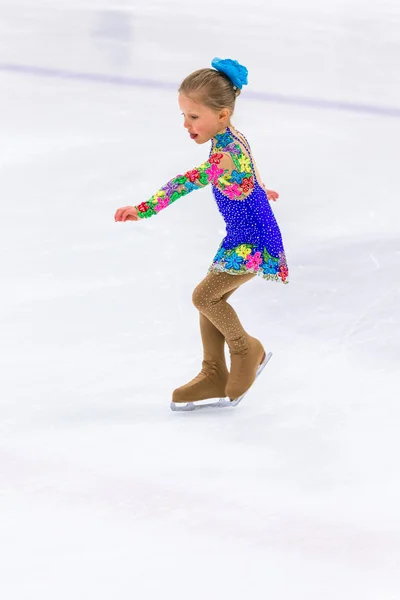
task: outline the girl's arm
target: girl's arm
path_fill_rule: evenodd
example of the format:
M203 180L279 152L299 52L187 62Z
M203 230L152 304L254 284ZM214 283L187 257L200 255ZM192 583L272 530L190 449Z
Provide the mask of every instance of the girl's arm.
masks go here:
M181 197L186 195L194 190L204 187L210 183L218 184L218 179L226 175L232 171L232 160L229 153L215 153L204 163L198 167L187 172L183 175L178 175L169 181L148 200L136 206L129 206L118 209L115 215L115 221L137 220L148 218L157 214L172 204Z
M265 185L262 181L256 164L253 159L253 163L255 167L256 174L258 181L266 193L269 201L276 201L279 197L279 193L276 193L278 192L272 190L268 190Z

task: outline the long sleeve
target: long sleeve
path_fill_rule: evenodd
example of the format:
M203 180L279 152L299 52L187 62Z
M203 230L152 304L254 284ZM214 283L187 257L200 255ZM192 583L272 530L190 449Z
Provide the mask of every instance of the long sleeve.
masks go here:
M228 177L232 171L233 163L229 153L216 153L211 155L207 161L196 168L186 172L184 175L178 175L169 181L148 200L136 206L139 218L148 218L158 213L173 203L181 197L186 195L191 192L206 186L211 183L217 185L224 181L224 178Z

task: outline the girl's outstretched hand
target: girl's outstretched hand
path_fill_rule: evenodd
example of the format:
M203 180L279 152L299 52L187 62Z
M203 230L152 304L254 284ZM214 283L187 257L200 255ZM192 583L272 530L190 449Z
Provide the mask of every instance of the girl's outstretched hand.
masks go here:
M275 192L277 191L269 190L264 187L265 190L267 194L268 200L276 201L279 197L279 193Z
M119 208L116 212L114 218L116 222L121 221L119 222L132 221L138 221L139 219L138 215L137 210L134 206L124 206L126 207Z

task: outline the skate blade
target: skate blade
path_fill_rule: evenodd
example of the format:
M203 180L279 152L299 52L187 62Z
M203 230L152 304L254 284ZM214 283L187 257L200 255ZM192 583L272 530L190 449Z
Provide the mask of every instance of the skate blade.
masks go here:
M225 402L230 402L225 398L221 398L211 402L209 400L205 401L199 401L184 403L179 403L171 402L170 407L172 411L177 412L188 412L206 408L220 408L225 407Z
M185 403L177 403L171 402L170 409L175 412L188 412L206 408L224 408L237 406L243 399L250 390L252 385L243 395L236 399L231 401L229 398L221 398L214 402L204 401L200 401ZM257 369L256 378L260 375L272 356L272 352L268 352L263 361Z

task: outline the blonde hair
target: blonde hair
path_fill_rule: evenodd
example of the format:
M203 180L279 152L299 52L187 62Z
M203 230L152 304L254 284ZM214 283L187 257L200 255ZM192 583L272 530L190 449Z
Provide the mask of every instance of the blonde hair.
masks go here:
M189 97L195 95L201 103L210 108L218 111L224 108L229 108L232 115L234 111L236 98L240 95L241 90L234 85L228 76L221 72L210 68L203 68L192 73L184 79L179 88L178 92L186 95Z

